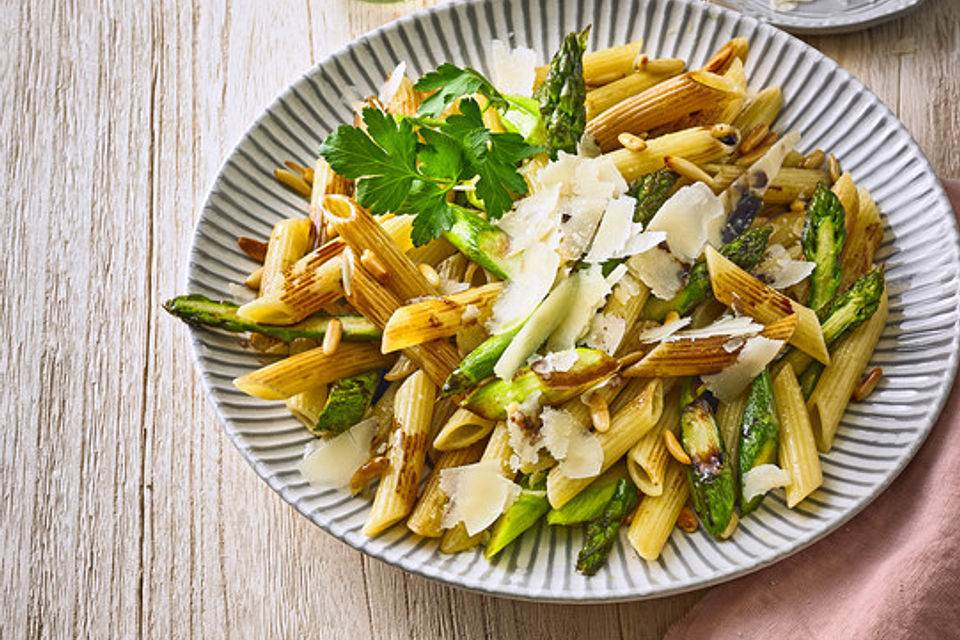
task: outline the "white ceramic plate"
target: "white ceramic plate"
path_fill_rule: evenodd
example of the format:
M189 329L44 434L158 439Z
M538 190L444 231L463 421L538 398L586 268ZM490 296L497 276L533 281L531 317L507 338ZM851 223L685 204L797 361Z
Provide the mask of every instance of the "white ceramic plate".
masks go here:
M319 64L280 96L252 126L225 162L214 183L197 226L186 289L216 298L231 298L229 283L242 281L254 265L236 249L236 236L267 237L275 221L303 213L306 203L277 184L270 172L288 158L309 166L323 137L352 114L340 97L353 84L364 94L374 93L382 78L400 60L407 60L412 74L421 74L448 60L486 70L485 54L493 37L533 47L547 60L565 33L593 23L592 48L601 48L643 37L648 54L686 58L694 69L730 37L743 34L752 41L748 69L753 89L776 83L783 86L787 104L775 128L803 132L802 148L832 150L856 180L874 193L889 223L879 257L886 265L890 296L889 324L872 360L886 375L868 402L850 405L831 453L823 457L825 484L796 510L786 509L781 493L768 497L757 512L744 519L732 540L720 544L700 531L690 536L676 531L657 563L640 560L623 537L612 553L609 566L590 579L573 570L582 534L570 528L535 527L489 564L478 551L451 556L440 554L436 541L420 539L399 526L372 540L360 534L369 504L339 492L314 490L295 469L309 436L280 403L255 400L235 390L230 380L260 365L257 356L239 347L235 338L201 330L194 331L195 356L208 393L230 438L262 478L288 502L326 531L370 555L413 572L472 589L515 597L562 601L610 601L664 595L720 582L775 562L834 530L878 495L910 460L934 423L953 380L958 340L958 247L956 226L945 195L923 154L891 112L861 84L827 58L786 33L735 12L691 0L471 0L417 14L369 34Z
M771 0L714 0L722 5L739 10L746 14L796 33L813 34L824 34L841 33L868 28L893 19L919 7L925 0L792 0L794 7L790 9L775 9ZM788 0L779 0L777 6L784 6Z

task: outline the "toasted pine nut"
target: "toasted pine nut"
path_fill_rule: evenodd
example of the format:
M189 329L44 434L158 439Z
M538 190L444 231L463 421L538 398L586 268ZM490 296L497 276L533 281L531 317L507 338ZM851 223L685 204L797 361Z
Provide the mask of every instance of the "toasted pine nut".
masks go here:
M359 493L371 482L389 468L389 459L383 455L379 455L369 460L360 466L352 475L350 481L350 487L351 493L355 495Z
M332 318L328 323L326 331L323 338L322 349L324 355L330 355L336 352L341 341L342 335L342 321L338 318Z
M405 355L401 354L389 371L384 376L384 380L391 381L401 380L412 374L417 369L417 365Z
M304 196L309 198L311 193L311 188L301 175L297 174L285 169L274 169L274 175L277 180L289 188Z
M633 67L637 70L646 70L646 66L649 64L650 60L647 54L640 52L635 56L633 63Z
M855 389L852 396L855 401L860 402L866 399L873 391L882 377L884 371L878 367L871 370L862 380Z
M639 152L645 150L647 146L647 142L640 137L628 132L623 132L618 135L618 140L622 146L629 150Z
M441 283L440 277L436 270L431 265L424 263L417 264L418 269L427 281L432 287L439 287Z
M305 168L303 171L303 177L306 182L312 186L314 182L315 176L314 169L310 168Z
M238 237L237 241L239 248L251 258L261 263L265 260L267 248L267 243L262 241L247 237Z
M744 166L748 167L765 155L769 150L771 146L762 144L747 154L743 155L735 161L735 164L739 166Z
M603 433L608 431L610 426L610 416L608 403L601 395L595 392L591 392L584 401L590 410L591 421L597 432Z
M806 207L805 203L801 199L796 199L790 203L790 210L794 212L804 212Z
M831 153L828 158L828 169L831 182L835 183L840 177L842 173L840 165L836 157Z
M375 254L367 248L361 254L360 262L378 281L383 282L387 281L390 277L390 273Z
M693 162L684 158L677 156L665 156L664 161L668 168L672 171L695 182L699 181L704 183L712 189L716 190L716 182L710 175Z
M259 291L262 279L263 267L261 266L249 274L244 281L245 286L254 290Z
M806 155L801 166L806 169L820 169L823 165L824 161L826 157L824 151L817 149Z
M771 146L778 140L779 136L776 131L769 131L763 139L761 143L761 146L769 148Z
M799 152L795 150L791 150L784 159L782 166L788 168L797 168L801 166L804 160L804 156Z
M688 506L684 506L677 519L676 524L680 529L687 533L692 533L696 531L698 527L698 521L696 516L692 509Z
M684 465L690 465L692 461L681 445L676 436L671 430L664 430L664 439L667 450L676 461Z
M306 170L306 168L293 161L285 161L283 164L289 169L297 173L304 174Z
M663 325L668 325L678 320L680 316L676 311L672 310L666 314Z
M743 139L738 149L741 154L746 154L751 152L759 145L769 132L769 127L765 124L762 123L755 126Z
M711 135L717 139L722 140L725 138L736 137L739 141L739 133L737 129L731 125L727 124L716 124L711 127Z

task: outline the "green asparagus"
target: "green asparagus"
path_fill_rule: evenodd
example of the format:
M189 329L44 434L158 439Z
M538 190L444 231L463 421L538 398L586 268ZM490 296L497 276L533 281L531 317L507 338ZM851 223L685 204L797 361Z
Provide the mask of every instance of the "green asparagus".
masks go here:
M628 194L636 199L633 220L647 226L668 197L679 178L677 174L665 168L642 176L631 184Z
M496 521L491 532L491 536L485 548L485 557L490 559L511 542L536 523L550 508L549 501L546 494L546 476L541 473L539 479L535 482L531 482L531 476L526 476L520 480L521 492L517 499L509 509Z
M442 232L443 237L474 262L502 279L507 279L512 265L506 255L510 242L509 236L476 213L468 209L451 204L450 208L454 222L450 227Z
M621 464L616 464L596 479L590 485L561 507L551 509L547 515L547 522L552 525L571 525L592 520L599 517L613 495L619 480L627 478L627 472L625 466Z
M829 303L836 293L841 281L842 272L840 256L846 234L844 209L839 199L831 190L821 183L817 187L807 206L806 218L802 238L802 246L807 260L815 263L811 279L811 290L808 306L817 312Z
M744 499L742 492L744 475L756 466L776 462L779 438L779 423L774 402L771 379L769 370L765 370L755 378L751 386L741 421L738 472L740 480L741 495L740 504L741 514L745 515L755 509L764 497L758 496L748 501Z
M638 505L638 490L630 479L622 478L617 481L613 495L600 516L587 524L584 533L584 544L579 553L577 563L577 570L586 576L594 575L605 564L611 548L615 542L620 528L625 518Z
M380 371L370 371L359 375L341 379L331 385L325 405L313 430L317 434L340 433L362 420L366 411L369 406L380 379Z
M617 361L598 349L577 348L577 361L566 371L555 371L542 359L522 368L509 380L493 380L479 387L461 402L461 406L487 419L500 420L507 418L507 407L515 402L522 403L531 393L540 392L540 405L555 405L575 397L612 374L617 368Z
M825 367L822 363L815 361L807 366L800 375L798 380L803 397L806 401L811 396Z
M192 325L201 325L233 332L255 332L287 342L300 338L323 339L329 322L334 318L328 316L316 315L295 324L286 326L265 325L239 318L236 313L237 304L230 302L212 300L200 294L192 294L177 297L166 301L163 306L166 311ZM366 341L378 339L381 335L380 329L365 317L357 315L338 316L342 326L342 339L350 341Z
M673 298L666 300L650 297L642 312L641 319L663 322L668 312L673 311L684 316L700 303L712 297L710 277L705 261L700 261L691 269L686 285ZM722 247L720 253L742 268L749 271L762 260L768 240L772 232L772 227L763 227L750 230Z
M686 469L694 508L706 530L717 538L727 529L734 511L736 495L736 482L730 466L727 462L723 440L707 400L702 395L684 408L681 417L682 445L693 463Z
M500 119L507 131L517 133L522 136L527 143L535 145L543 145L546 141L546 133L537 100L525 96L513 95L504 96L508 106L500 112Z
M586 112L585 108L586 88L583 73L583 57L589 32L589 27L579 34L574 32L567 35L551 62L545 80L537 89L534 96L538 101L541 116L545 128L547 149L551 158L555 160L559 151L574 153L586 127Z
M515 327L508 331L490 336L463 359L458 366L448 377L442 386L442 397L449 397L466 391L493 374L494 366L510 343L522 327L524 323L520 323Z

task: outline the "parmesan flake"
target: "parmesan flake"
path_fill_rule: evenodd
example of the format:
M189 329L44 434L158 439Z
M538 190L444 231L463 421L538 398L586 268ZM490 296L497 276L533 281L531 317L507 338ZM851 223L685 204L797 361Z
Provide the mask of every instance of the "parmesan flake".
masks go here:
M702 375L701 379L709 390L721 401L729 402L736 398L773 359L783 346L784 341L771 339L758 335L748 339L741 349L734 364L716 374Z
M353 473L370 458L370 444L378 425L376 418L370 418L358 423L346 431L331 438L315 440L308 443L302 460L297 467L309 484L321 487L343 488L349 485Z
M787 471L774 464L763 464L752 468L742 476L742 499L747 502L758 496L762 495L775 488L791 485L791 478Z
M444 469L440 472L440 488L449 498L442 520L442 527L450 528L461 522L465 525L468 535L475 535L488 527L515 502L521 491L521 487L503 476L498 462L493 459L472 464Z

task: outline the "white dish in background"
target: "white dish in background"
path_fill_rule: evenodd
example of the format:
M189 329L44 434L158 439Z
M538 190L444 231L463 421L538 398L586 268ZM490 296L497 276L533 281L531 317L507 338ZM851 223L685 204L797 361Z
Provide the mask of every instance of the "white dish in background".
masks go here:
M919 7L925 0L712 0L723 5L795 33L810 34L835 34L865 29L899 17Z
M787 103L774 128L802 132L802 150L821 148L834 152L858 182L873 192L889 225L878 259L886 264L890 298L889 322L872 361L886 371L883 381L867 402L850 404L831 452L823 457L825 484L796 510L787 509L780 491L768 497L756 512L744 519L731 541L719 543L703 533L675 532L657 563L646 563L633 552L624 535L599 575L586 579L574 570L581 532L538 525L489 563L479 550L452 556L440 554L436 541L418 538L399 525L374 540L360 533L370 503L339 492L314 490L296 470L309 435L280 403L252 399L233 388L232 379L261 365L258 355L242 349L234 337L194 329L195 357L207 391L230 438L262 478L288 502L323 529L361 551L412 572L471 589L512 597L560 601L613 601L665 595L717 583L775 562L833 531L877 496L910 460L932 427L951 387L957 362L960 253L956 223L940 184L920 150L893 114L869 91L829 59L788 34L735 12L692 0L467 0L417 14L372 32L319 64L282 94L251 127L222 166L197 224L186 290L229 300L231 282L241 282L254 265L235 248L237 235L267 238L275 221L305 212L305 202L274 181L272 170L291 158L309 166L324 135L353 116L341 97L349 84L370 95L399 60L407 60L411 75L420 75L447 60L488 70L484 54L492 38L535 48L546 61L565 33L593 23L590 46L593 50L643 37L647 54L688 59L691 69L703 63L712 52L734 35L749 36L751 47L747 68L752 89L780 83Z

